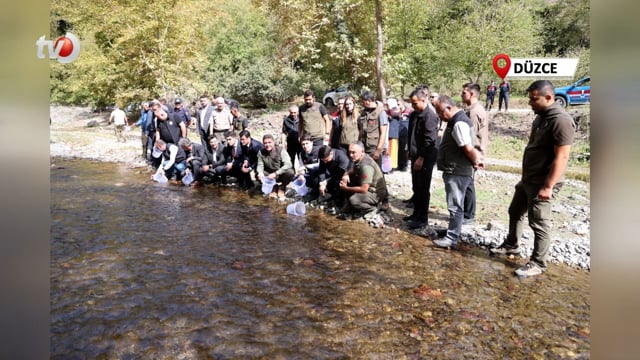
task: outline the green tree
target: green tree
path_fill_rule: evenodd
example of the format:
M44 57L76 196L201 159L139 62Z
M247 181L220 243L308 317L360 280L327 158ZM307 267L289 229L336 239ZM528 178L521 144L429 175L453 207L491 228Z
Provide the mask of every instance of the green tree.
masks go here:
M507 0L492 2L476 0L455 0L433 1L426 4L415 0L399 0L400 4L390 16L390 23L400 25L393 31L389 32L391 38L389 47L394 69L401 80L413 79L414 83L427 83L437 90L457 90L461 83L466 81L481 82L488 77L493 77L492 58L499 53L506 53L513 57L536 55L540 53L540 23L533 13L533 5L528 6L524 2Z
M78 91L85 102L99 107L114 103L124 104L130 101L152 96L182 94L193 92L193 82L204 69L205 58L196 45L205 42L204 33L195 21L193 15L201 11L216 16L216 2L180 2L172 0L158 0L151 2L140 0L89 2L74 0L55 0L52 4L53 22L63 21L71 26L75 34L82 39L82 50L80 58L61 73L60 67L52 67L51 80L53 100L78 97L68 91ZM75 77L65 79L63 74L70 70ZM61 80L73 82L73 86L61 85Z

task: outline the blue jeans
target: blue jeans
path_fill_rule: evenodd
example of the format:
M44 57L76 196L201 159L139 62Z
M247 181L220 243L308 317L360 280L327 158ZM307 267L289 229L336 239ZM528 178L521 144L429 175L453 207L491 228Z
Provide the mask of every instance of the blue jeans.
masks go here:
M464 205L466 189L468 188L473 181L473 176L463 176L459 175L443 174L443 179L445 186L446 195L449 214L449 222L446 237L454 243L454 244L458 242L458 238L461 232L462 225L464 214Z
M187 166L185 161L183 161L178 163L174 163L169 169L165 170L165 175L169 180L175 173L177 180L180 180L184 174L184 172ZM169 160L165 160L162 164L162 169L169 161Z

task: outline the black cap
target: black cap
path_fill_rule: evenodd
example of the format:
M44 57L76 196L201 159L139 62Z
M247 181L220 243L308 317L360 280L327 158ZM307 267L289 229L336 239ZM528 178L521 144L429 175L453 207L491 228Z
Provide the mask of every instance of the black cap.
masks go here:
M177 104L182 103L182 99L178 97L178 98L175 99L175 104Z

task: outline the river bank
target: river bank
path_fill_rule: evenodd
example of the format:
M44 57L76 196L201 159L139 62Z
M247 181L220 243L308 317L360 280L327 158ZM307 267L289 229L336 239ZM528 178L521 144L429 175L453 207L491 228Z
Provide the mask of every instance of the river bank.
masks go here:
M99 114L93 113L87 108L55 106L50 107L51 118L50 155L70 158L77 157L125 164L134 171L144 173L151 171L145 160L141 158L140 132L138 128L133 128L127 134L128 142L116 142L112 126L106 125L107 113ZM550 261L581 269L590 269L590 197L589 184L581 181L568 180L553 207L554 219L553 240L550 253ZM485 248L500 244L507 232L507 210L514 187L519 178L518 174L490 170L493 165L517 166L519 159L508 161L503 160L487 159L487 169L478 173L476 183L478 208L476 223L472 226L464 226L461 238L464 243ZM385 219L385 227L401 231L409 231L400 218L412 212L401 201L411 196L411 173L397 171L386 176L392 198L390 215ZM430 214L430 228L418 230L416 234L428 236L431 229L446 227L448 217L441 174L436 171L433 178ZM271 112L251 119L249 129L254 137L260 139L263 133L279 134L281 128L283 112ZM522 132L530 123L531 114L523 111L513 123L504 126ZM530 254L533 248L533 233L526 226L522 245L525 254ZM508 118L503 116L494 116L495 120Z

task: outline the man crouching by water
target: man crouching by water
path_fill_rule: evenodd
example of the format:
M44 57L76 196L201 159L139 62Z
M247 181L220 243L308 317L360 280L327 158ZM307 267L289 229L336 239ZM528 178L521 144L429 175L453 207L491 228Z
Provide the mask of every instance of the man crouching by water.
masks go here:
M157 139L155 142L154 149L152 156L161 160L161 164L157 171L163 173L169 180L176 174L176 180L180 180L185 175L186 163L186 155L183 149L175 144L169 143L168 145L163 139Z
M349 181L342 180L340 183L340 189L349 195L346 205L341 211L340 218L346 219L347 215L354 210L359 211L364 215L365 219L369 218L377 213L378 206L384 203L388 200L388 193L385 180L382 171L376 162L369 155L365 154L363 142L357 141L349 144L349 155L354 164L353 168L349 172Z

